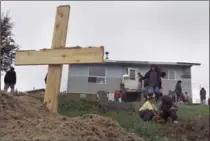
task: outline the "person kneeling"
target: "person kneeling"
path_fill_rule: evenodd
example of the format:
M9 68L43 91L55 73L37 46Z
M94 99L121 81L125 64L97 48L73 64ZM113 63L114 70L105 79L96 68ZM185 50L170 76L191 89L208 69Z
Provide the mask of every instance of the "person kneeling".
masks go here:
M168 118L171 118L173 123L178 123L177 119L177 115L176 111L177 113L178 108L173 102L170 96L165 96L167 95L163 96L162 95L160 106L160 116L166 123L168 120Z
M148 94L147 99L147 100L142 106L139 110L139 116L145 121L150 121L154 118L153 117L158 115L158 111L156 106L155 105L155 95L153 94Z

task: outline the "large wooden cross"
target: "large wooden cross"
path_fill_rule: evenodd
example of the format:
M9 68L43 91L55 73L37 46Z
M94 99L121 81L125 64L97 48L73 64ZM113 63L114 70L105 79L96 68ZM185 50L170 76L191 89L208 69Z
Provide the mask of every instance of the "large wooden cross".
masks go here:
M16 54L15 65L49 65L48 70L47 84L44 99L44 103L45 101L46 105L50 111L56 113L58 108L59 99L60 91L60 87L62 71L62 64L87 63L102 63L104 60L104 48L102 47L96 47L82 48L78 47L70 48L65 48L67 33L68 25L70 10L70 6L68 5L61 5L63 6L58 6L57 9L55 20L54 30L52 44L51 49L44 49L39 51L29 50L17 51Z

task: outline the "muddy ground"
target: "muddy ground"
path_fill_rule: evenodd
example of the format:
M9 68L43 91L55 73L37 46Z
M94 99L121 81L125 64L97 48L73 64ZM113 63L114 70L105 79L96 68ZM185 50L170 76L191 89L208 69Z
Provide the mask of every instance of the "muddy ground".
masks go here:
M209 120L210 120L209 116L204 116L206 117L201 117L201 118L195 121L190 120L186 121L179 121L179 124L172 124L170 123L163 125L163 128L157 132L157 135L164 136L168 137L173 140L186 141L209 141L210 137L210 133L209 131L210 127ZM132 103L122 103L108 102L108 104L103 104L99 106L106 112L115 111L117 112L124 111L130 112L135 111L135 109Z
M210 137L209 128L210 128L209 121L209 116L205 116L196 121L180 121L180 123L178 125L174 124L166 124L163 128L159 133L162 135L167 136L175 140L186 141L209 141Z
M50 141L143 141L143 139L134 134L126 132L118 123L110 118L100 116L96 115L83 115L85 116L71 118L62 116L58 114L54 114L50 113L40 101L34 98L27 96L9 96L5 94L0 93L0 140L9 141L14 140L29 141L39 141L43 140ZM180 121L179 125L169 124L165 124L162 129L157 132L157 135L164 136L168 137L177 141L209 141L209 115L196 121ZM103 103L99 104L93 101L94 106L99 106L99 109L103 112L108 112L112 111L117 112L123 111L132 112L136 110L131 103L121 103L121 104L113 102Z
M86 115L79 117L70 118L66 117L56 114L51 114L40 101L31 97L27 96L10 96L1 93L0 96L0 140L9 141L14 140L29 141L39 141L43 140L52 141L110 141L144 141L135 134L126 132L118 123L110 118L100 116L96 115Z

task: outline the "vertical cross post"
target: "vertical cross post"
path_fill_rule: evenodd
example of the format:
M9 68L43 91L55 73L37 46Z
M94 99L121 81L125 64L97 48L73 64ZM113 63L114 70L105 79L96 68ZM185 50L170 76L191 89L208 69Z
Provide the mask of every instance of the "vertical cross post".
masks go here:
M46 105L50 111L55 113L57 112L59 99L60 87L62 72L62 64L60 65L49 65L48 69L48 73L46 89L44 99L44 101ZM53 35L52 44L51 48L54 49L60 48L64 48L66 43L67 34L69 17L70 11L70 6L66 5L65 6L61 6L57 7L57 10L55 20L54 31Z

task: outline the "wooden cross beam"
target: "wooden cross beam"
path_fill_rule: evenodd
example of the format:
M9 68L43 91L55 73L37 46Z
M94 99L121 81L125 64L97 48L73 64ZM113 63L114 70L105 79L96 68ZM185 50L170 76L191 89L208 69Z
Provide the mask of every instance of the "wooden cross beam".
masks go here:
M58 108L60 90L60 86L62 71L62 64L87 63L102 63L104 60L104 48L102 47L82 48L78 47L70 48L65 48L67 33L68 25L70 10L70 6L66 5L62 5L64 6L58 6L57 9L55 21L53 37L51 49L46 49L38 51L32 51L34 50L26 51L17 51L16 54L15 65L49 65L48 70L47 84L44 99L44 103L45 101L46 105L50 111L56 113Z

